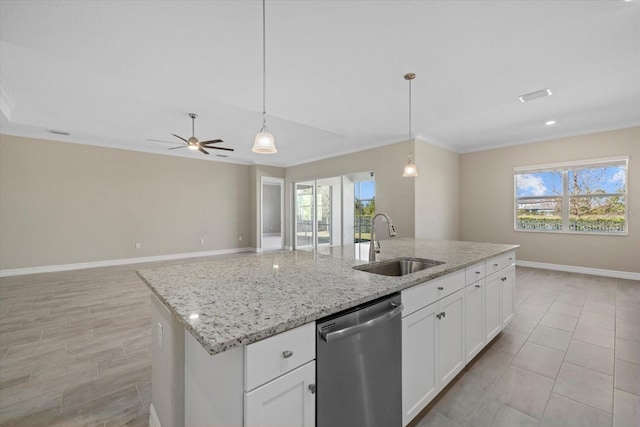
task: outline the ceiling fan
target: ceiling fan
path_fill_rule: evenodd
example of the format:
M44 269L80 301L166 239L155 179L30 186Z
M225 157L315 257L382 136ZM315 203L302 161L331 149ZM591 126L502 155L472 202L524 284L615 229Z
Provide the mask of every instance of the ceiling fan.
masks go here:
M169 148L169 150L177 149L186 147L193 150L198 150L204 154L208 155L209 153L205 149L213 149L229 151L233 151L235 149L215 146L211 145L223 142L223 140L219 139L204 141L199 141L195 136L194 127L195 129L195 120L197 117L197 113L190 113L188 114L192 121L192 136L187 139L175 134L171 134L175 137L178 138L187 144L176 147Z

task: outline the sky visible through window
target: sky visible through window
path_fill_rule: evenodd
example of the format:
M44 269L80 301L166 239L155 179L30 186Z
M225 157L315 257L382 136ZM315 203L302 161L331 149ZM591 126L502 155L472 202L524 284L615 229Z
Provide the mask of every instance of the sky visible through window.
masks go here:
M599 192L610 193L617 193L625 191L623 188L625 180L625 168L621 166L604 167L577 169L578 185L580 189L579 193L595 193ZM533 197L562 195L562 172L558 171L545 171L543 172L535 172L523 174L518 174L516 178L517 190L517 197ZM569 169L569 190L571 194L575 194L573 189L574 175L574 170Z
M358 191L356 196L360 199L371 199L375 194L375 181L358 181Z

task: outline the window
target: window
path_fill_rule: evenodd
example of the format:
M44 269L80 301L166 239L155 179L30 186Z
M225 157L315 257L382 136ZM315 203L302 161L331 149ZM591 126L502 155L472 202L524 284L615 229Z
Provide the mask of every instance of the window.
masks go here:
M628 157L547 165L514 168L515 196L515 231L533 231L606 234L627 234L627 175Z

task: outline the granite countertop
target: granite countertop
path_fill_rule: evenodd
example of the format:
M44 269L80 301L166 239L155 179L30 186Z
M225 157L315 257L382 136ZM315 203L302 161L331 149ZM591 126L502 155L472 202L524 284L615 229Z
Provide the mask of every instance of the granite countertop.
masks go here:
M453 272L499 254L515 249L518 245L398 238L383 241L381 251L377 256L378 261L400 257L424 258L445 262L440 265L401 277L383 276L352 269L353 265L363 265L369 262L356 259L354 245L320 248L313 251L300 250L245 254L223 259L139 270L138 274L153 292L210 354L216 354L237 346L248 344L366 302Z

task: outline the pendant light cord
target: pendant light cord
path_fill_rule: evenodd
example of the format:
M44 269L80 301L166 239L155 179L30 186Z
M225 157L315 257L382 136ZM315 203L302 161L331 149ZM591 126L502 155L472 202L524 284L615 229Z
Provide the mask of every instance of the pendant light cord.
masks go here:
M412 81L413 80L409 79L409 146L410 144L409 151L409 160L411 160L412 150L411 142L412 120L412 106L411 91L412 93L411 86Z
M266 20L265 16L266 16L265 0L263 0L263 122L262 131L264 132L266 129Z

